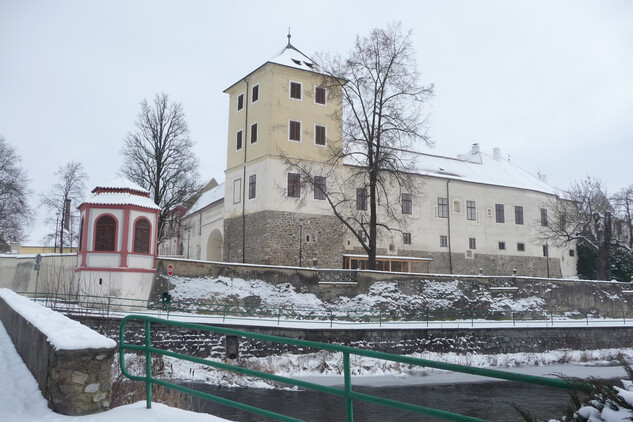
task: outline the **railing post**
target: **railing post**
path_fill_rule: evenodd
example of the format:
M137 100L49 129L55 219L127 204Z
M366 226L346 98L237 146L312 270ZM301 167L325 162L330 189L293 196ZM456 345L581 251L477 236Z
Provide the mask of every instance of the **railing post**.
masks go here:
M151 354L149 350L150 342L150 321L146 320L144 323L145 327L145 367L146 375L145 373L146 383L146 404L147 410L151 408L152 393L151 370Z
M353 422L353 401L350 396L352 391L351 380L350 359L349 352L343 352L344 372L344 386L345 392L346 414L346 422Z
M550 316L552 327L554 324L553 313L554 312L550 310Z
M225 303L223 306L223 322L225 321L226 317L227 306Z
M475 311L471 310L471 327L474 327L474 312Z
M107 313L108 318L110 315L110 311L111 297L108 296Z
M516 326L515 312L513 310L512 312L512 316L513 326Z
M331 309L329 312L330 325L330 329L333 325L333 314Z
M379 310L379 327L383 326L382 325L382 310Z
M623 315L623 324L626 324L625 313L623 309L622 313Z
M429 326L429 312L427 308L426 313L426 325L428 329Z
M586 313L586 317L587 327L589 324L588 313L586 310L585 315Z
M278 312L278 325L280 325L280 319L281 317L282 309L283 308L279 307Z

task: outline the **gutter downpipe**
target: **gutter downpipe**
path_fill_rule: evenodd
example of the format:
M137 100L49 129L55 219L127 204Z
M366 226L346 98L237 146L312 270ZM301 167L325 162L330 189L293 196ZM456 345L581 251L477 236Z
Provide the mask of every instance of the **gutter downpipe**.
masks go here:
M249 92L249 83L245 77L244 82L246 83L245 102L245 123L243 139L244 153L243 175L242 192L242 263L245 263L245 229L246 225L245 216L246 187L246 168L247 156L248 134L248 114Z
M447 217L448 235L447 239L449 254L449 274L453 274L452 256L451 241L451 231L450 218L451 210L450 212L451 204L449 192L449 185L452 179L448 179L446 186L447 203L448 209Z

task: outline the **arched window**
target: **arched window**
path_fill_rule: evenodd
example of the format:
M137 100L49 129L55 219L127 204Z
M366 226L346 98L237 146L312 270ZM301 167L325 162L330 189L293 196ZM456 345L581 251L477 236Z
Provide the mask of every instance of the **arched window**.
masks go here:
M135 253L149 253L150 231L150 222L146 219L140 219L135 223L134 232L134 249L133 249Z
M111 216L105 215L98 218L96 222L95 239L95 251L115 251L116 229L116 220Z

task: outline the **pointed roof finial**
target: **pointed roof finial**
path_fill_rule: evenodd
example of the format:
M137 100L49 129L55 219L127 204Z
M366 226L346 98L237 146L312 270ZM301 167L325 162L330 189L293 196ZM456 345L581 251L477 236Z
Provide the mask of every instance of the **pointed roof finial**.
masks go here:
M288 43L287 47L291 47L292 46L290 40L291 39L290 26L288 29L288 33L287 37L288 39Z

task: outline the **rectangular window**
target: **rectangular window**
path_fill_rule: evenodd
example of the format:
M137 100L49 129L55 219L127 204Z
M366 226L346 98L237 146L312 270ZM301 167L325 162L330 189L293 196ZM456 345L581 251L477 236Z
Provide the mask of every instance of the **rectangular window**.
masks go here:
M326 88L320 87L315 87L315 103L317 104L326 105Z
M256 197L256 175L251 175L249 178L249 199L252 199Z
M469 238L469 249L473 249L472 250L476 249L476 239L474 238Z
M504 205L502 204L495 204L495 208L496 222L499 223L503 223L505 222L504 209Z
M515 224L522 225L524 224L524 219L523 206L515 206Z
M327 199L326 198L326 177L324 176L315 176L314 179L314 199L323 200Z
M547 209L545 209L541 208L540 212L541 216L541 225L544 226L548 226L548 222Z
M302 84L298 82L290 82L290 97L291 99L300 100L302 99Z
M241 189L241 179L235 179L233 183L233 203L236 204L240 203L241 201L242 194Z
M257 84L252 87L252 96L251 94L252 103L254 103L258 101L259 97L259 84Z
M403 244L410 245L411 243L411 233L403 233Z
M542 246L543 250L543 255L544 257L548 257L549 255L548 245L544 245Z
M287 197L293 197L300 198L300 174L296 173L288 173L287 186Z
M467 220L475 221L476 219L476 206L475 201L467 201Z
M575 250L571 249L569 251L569 255L570 257L574 257L575 255Z
M363 243L367 241L367 237L365 232L362 228L360 229L359 229L358 233Z
M499 250L504 250L506 249L506 245L505 242L498 242L498 246Z
M525 244L523 243L517 243L517 251L523 251L521 252L525 251Z
M242 130L239 130L236 134L236 150L240 150L242 147Z
M253 144L257 142L258 138L258 125L257 123L253 123L251 126L251 135L250 140L251 144Z
M366 202L367 197L366 188L357 188L356 191L356 209L359 210L366 210L367 208L367 200Z
M441 218L448 218L448 199L446 198L438 197L437 199L438 211L438 217Z
M448 237L444 235L440 235L440 247L448 247Z
M299 121L290 120L289 123L289 140L291 141L295 141L300 142L301 140L301 122Z
M405 214L412 214L412 194L408 193L402 193L401 197L402 207L402 213Z
M237 99L237 111L239 111L243 109L244 105L244 94L240 94Z
M320 145L326 145L326 127L321 125L316 125L315 123L315 129L314 134L315 144Z

